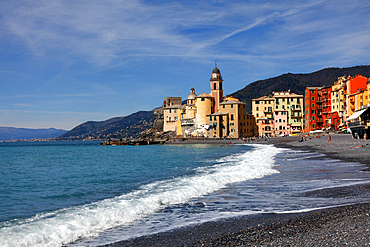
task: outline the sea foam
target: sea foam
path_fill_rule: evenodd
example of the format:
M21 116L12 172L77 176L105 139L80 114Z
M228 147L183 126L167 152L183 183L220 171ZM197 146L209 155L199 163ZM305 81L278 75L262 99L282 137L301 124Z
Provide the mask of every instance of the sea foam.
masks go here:
M113 198L80 206L62 209L52 212L39 214L31 218L13 223L8 222L6 227L0 228L0 246L59 246L70 243L79 239L98 235L102 231L134 222L154 213L167 206L184 203L192 199L218 190L227 186L227 184L258 178L279 172L273 168L275 155L282 150L269 145L253 145L254 149L242 154L232 155L216 160L213 166L197 168L194 175L184 176L152 183L142 186L138 190Z

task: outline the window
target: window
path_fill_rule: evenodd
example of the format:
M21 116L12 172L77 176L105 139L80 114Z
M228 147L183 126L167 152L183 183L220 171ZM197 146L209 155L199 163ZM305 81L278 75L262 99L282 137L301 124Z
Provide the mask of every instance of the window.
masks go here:
M256 107L256 111L259 111L259 107Z
M314 95L312 98L312 101L316 100L315 99Z
M201 98L201 101L205 101L205 98Z
M231 108L233 108L233 104L231 104Z
M315 104L312 104L312 107L315 107Z
M171 113L171 109L169 109L169 113Z
M297 104L300 104L300 100L301 99L297 98Z
M214 116L214 121L216 121L216 116Z
M177 112L175 108L174 111L175 114Z
M223 108L225 108L225 105L223 105Z
M169 121L171 121L171 117L169 117Z
M210 116L210 121L212 121L212 116Z
M231 115L231 119L233 122L234 118L234 115L232 113Z

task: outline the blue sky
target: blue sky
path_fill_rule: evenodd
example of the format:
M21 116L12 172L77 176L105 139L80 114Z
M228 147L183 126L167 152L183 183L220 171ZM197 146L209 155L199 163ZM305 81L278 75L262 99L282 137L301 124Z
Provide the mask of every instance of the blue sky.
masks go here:
M308 73L328 67L347 67L369 64L370 50L370 0L310 1L265 1L261 0L241 1L156 1L114 0L97 1L93 0L28 0L21 1L1 0L0 8L0 126L35 128L62 128L68 130L83 122L92 120L99 121L118 116L124 116L140 110L150 110L162 104L164 96L179 96L186 98L191 87L196 88L196 93L209 92L209 80L216 59L224 80L224 95L232 93L254 81L273 77L286 73Z

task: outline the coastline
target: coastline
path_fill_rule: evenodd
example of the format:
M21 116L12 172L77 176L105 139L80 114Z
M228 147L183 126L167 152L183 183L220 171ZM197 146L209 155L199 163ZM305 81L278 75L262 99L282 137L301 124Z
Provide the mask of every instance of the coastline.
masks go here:
M182 228L171 231L136 238L111 244L104 246L253 246L270 245L274 246L287 245L307 246L324 245L354 245L365 246L370 244L370 203L358 203L356 204L296 213L270 214L263 214L226 219ZM263 144L272 144L278 147L326 154L326 158L337 159L341 162L358 162L366 165L369 172L370 162L369 157L370 141L354 139L349 135L341 134L333 134L329 144L327 135L301 142L299 137L282 137L272 138L268 141L262 140L246 143ZM370 198L370 183L351 186L314 191L310 192L310 196L329 197L334 195L343 197L361 194L365 198ZM207 141L185 142L195 144L199 143L210 144L229 144L229 141ZM244 141L232 141L232 145L242 143Z

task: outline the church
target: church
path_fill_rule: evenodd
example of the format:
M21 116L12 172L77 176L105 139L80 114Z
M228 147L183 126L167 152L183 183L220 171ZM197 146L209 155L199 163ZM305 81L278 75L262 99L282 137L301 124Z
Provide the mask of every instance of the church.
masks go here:
M196 137L219 138L237 138L252 137L257 135L257 128L255 122L254 115L246 113L246 104L231 96L223 97L223 79L219 69L216 64L210 79L210 93L202 93L197 95L192 87L184 105L180 97L166 97L162 107L164 120L163 131L175 131L178 137Z

